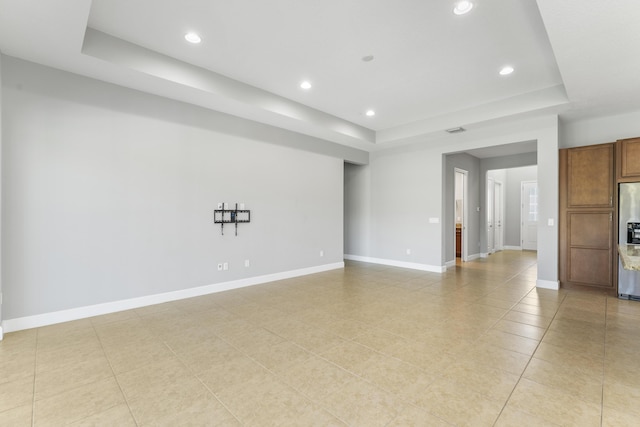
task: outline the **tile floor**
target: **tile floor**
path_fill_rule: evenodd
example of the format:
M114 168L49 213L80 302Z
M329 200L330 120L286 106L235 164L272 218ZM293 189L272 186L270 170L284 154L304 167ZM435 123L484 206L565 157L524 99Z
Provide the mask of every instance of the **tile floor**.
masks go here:
M623 301L597 293L535 289L535 254L524 252L506 251L437 274L348 261L345 269L25 331L7 334L0 344L0 426L81 425L130 426L140 425L353 426L638 426L640 420L640 302Z

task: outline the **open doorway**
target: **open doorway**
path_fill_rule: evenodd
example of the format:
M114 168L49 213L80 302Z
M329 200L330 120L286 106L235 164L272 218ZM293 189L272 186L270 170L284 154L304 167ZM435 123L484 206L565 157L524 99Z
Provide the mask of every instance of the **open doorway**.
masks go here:
M455 168L455 189L454 198L455 204L454 208L455 240L454 247L456 260L464 261L468 261L467 238L467 216L468 202L467 189L468 171L459 168Z

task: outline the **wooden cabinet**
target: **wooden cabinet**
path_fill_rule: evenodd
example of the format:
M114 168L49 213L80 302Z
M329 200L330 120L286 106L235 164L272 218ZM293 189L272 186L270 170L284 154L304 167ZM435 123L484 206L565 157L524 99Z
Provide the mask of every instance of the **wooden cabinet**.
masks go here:
M618 172L617 177L619 182L640 181L640 138L633 138L629 139L618 140L616 147L617 157L616 168Z
M590 286L615 291L616 266L617 254L615 239L617 223L615 219L615 202L614 143L560 150L560 181L559 268L561 284L565 287Z

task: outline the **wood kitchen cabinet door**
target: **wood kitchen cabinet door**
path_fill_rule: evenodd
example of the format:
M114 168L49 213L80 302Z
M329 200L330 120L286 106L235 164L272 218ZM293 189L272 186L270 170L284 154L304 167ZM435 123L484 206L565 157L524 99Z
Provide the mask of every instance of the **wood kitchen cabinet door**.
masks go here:
M560 209L559 238L559 269L561 286L569 288L594 287L614 292L617 273L617 253L614 236L617 232L615 185L616 167L614 143L596 145L564 149L560 149L560 178L559 205Z
M617 145L618 143L618 169L619 179L626 181L630 179L633 181L640 181L640 138L632 138L628 139L618 140Z
M567 208L613 208L614 160L613 144L601 144L590 146L574 148L567 150Z
M568 234L567 281L577 283L608 288L612 286L614 259L614 254L612 237L613 233L613 223L612 212L607 210L599 212L571 212L567 213Z

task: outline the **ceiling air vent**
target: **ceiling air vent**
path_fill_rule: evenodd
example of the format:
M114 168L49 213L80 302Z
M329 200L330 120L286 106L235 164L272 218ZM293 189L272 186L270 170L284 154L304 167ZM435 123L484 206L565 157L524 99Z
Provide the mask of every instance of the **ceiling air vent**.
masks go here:
M456 127L454 128L450 128L445 131L451 134L460 133L465 131L467 130L462 127Z

